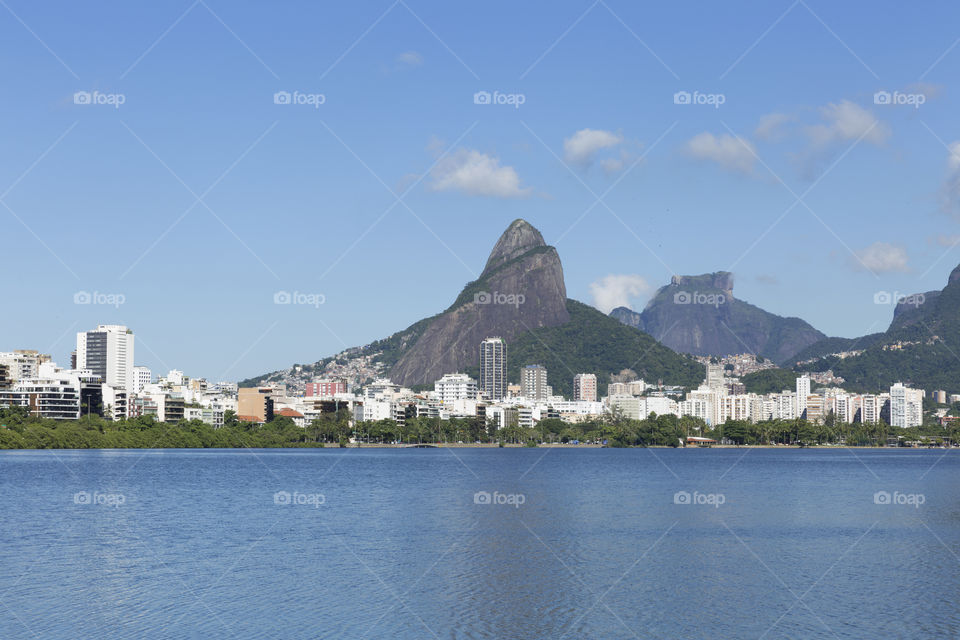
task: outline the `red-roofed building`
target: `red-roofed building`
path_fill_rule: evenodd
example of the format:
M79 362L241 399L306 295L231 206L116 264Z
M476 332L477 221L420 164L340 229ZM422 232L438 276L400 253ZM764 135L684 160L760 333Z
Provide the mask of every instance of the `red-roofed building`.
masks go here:
M288 408L283 408L275 413L275 416L291 418L297 426L304 427L306 426L306 419L303 414L295 410Z
M237 415L236 418L239 422L260 423L265 422L256 416L246 415Z

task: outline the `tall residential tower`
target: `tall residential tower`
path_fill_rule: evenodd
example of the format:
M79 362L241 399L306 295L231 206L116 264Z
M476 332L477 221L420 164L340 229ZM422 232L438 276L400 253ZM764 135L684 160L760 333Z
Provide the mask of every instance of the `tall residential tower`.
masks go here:
M506 392L507 356L507 345L501 337L492 337L482 340L480 347L480 390L488 399L499 400L503 398Z
M95 375L100 377L103 383L130 393L134 392L134 333L125 326L119 325L99 325L96 330L77 333L76 365L79 370L88 369Z

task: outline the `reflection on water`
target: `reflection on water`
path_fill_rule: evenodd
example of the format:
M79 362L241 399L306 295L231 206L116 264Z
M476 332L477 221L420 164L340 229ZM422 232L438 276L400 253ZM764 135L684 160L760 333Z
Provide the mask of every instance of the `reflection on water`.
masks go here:
M0 452L0 593L2 638L280 637L289 638L770 638L957 637L960 633L957 604L960 575L960 465L955 451L739 450L385 450L330 449L302 451L60 451Z

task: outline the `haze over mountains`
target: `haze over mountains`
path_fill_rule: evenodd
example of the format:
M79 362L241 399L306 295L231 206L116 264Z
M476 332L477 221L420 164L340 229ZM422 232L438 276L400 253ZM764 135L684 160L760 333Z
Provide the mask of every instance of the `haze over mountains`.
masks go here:
M677 276L658 290L640 313L621 306L606 315L591 306L567 298L560 255L529 222L517 219L499 237L478 279L467 284L448 309L381 340L345 351L310 365L298 365L241 382L246 385L267 381L304 382L320 376L355 371L357 379L382 374L405 386L428 387L444 374L460 371L477 375L480 343L485 337L500 336L508 342L509 379L518 380L520 366L537 363L547 366L551 384L558 393L569 394L575 373L597 373L602 392L611 375L630 368L645 380L693 386L703 378L703 367L690 357L752 353L797 370L832 370L857 388L883 387L899 380L927 387L945 387L960 374L960 302L960 267L953 272L945 290L913 295L899 302L888 331L852 339L828 337L800 318L781 317L735 297L733 275L724 271L694 276ZM842 357L833 354L848 351L864 352Z

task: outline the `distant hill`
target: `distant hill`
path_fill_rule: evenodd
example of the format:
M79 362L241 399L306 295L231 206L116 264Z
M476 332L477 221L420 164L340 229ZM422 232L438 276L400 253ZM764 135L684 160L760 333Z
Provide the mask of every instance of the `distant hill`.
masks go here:
M623 325L592 307L572 299L566 302L571 321L555 327L538 329L523 335L509 345L508 358L511 380L519 380L519 368L526 364L542 364L548 369L548 379L555 392L571 397L574 373L591 372L598 374L598 393L604 394L611 374L630 368L649 384L661 380L665 383L696 387L705 378L705 367L693 358L679 355L667 347L658 343L648 334Z
M623 323L645 331L675 351L703 356L721 356L749 352L780 363L790 362L798 352L825 338L824 334L799 318L779 316L733 297L733 274L721 271L697 276L674 276L670 284L660 288L640 314L621 306L609 314Z
M865 349L884 340L885 332L866 335L858 338L828 337L814 343L795 354L790 363L784 363L784 367L799 362L819 358L831 354L854 350Z
M778 393L785 390L795 390L798 373L790 370L777 368L775 369L765 369L748 374L742 377L740 381L744 384L746 392L764 395L770 393Z
M888 387L897 380L928 390L943 389L960 391L960 273L960 266L950 274L947 285L942 290L905 297L897 307L888 331L855 339L830 339L832 343L818 343L809 348L807 352L819 354L854 349L863 349L863 353L843 359L829 356L805 367L814 370L831 369L846 380L845 386L866 391L874 391Z

